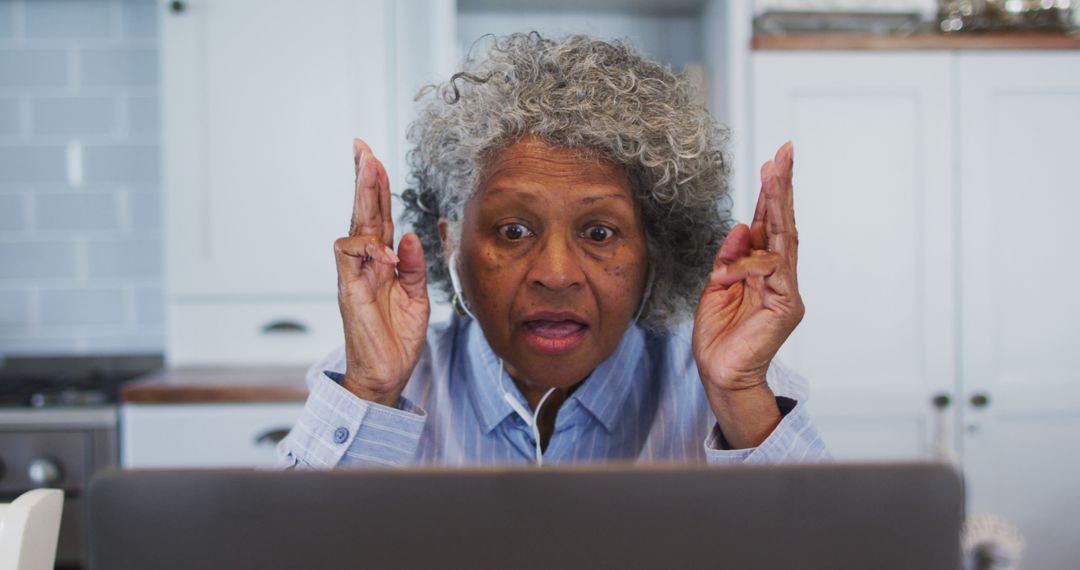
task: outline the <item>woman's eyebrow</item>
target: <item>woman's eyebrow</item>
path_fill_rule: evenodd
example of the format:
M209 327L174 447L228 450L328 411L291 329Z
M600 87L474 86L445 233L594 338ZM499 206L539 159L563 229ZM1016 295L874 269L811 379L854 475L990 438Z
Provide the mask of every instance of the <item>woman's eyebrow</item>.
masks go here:
M584 196L578 202L584 205L588 205L602 200L613 199L623 200L632 204L633 200L628 196L622 193L608 193L610 194Z
M527 191L512 187L498 186L485 189L485 193L488 198L498 195L509 194L516 200L521 200L527 202L536 202L541 200L540 196L532 192ZM633 206L633 199L624 193L618 192L612 192L603 194L591 194L583 196L577 200L580 205L589 205L600 201L612 199L621 200L629 203Z
M487 198L490 198L497 195L508 194L514 199L521 199L530 202L536 202L540 200L540 197L530 192L513 187L495 186L485 190L485 194Z

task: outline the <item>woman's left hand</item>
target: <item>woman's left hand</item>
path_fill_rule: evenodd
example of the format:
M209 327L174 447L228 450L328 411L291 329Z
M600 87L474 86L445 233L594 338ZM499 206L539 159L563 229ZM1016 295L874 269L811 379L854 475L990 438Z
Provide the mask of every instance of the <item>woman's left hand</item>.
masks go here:
M757 446L779 421L779 411L766 382L766 372L776 353L804 316L804 306L798 290L796 273L798 241L794 216L792 179L793 147L790 141L780 148L772 161L766 162L761 169L761 188L752 225L739 224L731 230L716 255L712 272L699 301L694 323L693 348L700 375L725 437L734 445L736 439L742 439L740 447ZM745 425L748 420L762 425Z

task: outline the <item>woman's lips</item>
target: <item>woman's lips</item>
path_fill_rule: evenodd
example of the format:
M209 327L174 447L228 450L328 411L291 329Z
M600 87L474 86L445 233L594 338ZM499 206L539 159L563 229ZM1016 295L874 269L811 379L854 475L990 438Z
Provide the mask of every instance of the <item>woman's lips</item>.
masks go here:
M525 321L523 327L526 340L530 346L542 352L555 354L570 350L577 346L583 339L589 326L573 320L554 320L538 319Z

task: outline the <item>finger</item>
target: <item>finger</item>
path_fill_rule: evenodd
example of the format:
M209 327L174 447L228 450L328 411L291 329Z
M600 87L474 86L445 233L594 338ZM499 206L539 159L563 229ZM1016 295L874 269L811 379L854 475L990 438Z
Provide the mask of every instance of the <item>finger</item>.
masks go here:
M764 253L739 259L731 263L722 265L712 272L709 285L725 288L751 277L767 277L775 272L780 261L776 254Z
M791 231L790 239L783 244L789 250L784 252L785 256L789 259L790 265L793 270L797 266L798 250L798 233L794 210L793 164L794 158L794 148L793 143L789 141L778 150L776 162L777 172L784 199L784 213L787 225Z
M778 261L776 270L765 278L764 283L767 287L778 294L785 296L793 296L797 294L798 290L796 274L783 262Z
M401 260L398 266L399 278L401 284L407 295L413 300L426 299L427 295L426 263L424 257L423 248L418 236L414 233L409 233L403 236L398 246L398 256Z
M393 247L394 233L394 225L392 212L390 188L387 172L381 161L378 161L380 179L379 196L380 211L383 219L382 236L384 243L389 247Z
M751 247L755 249L768 249L765 225L766 225L766 190L765 188L767 176L772 172L772 161L768 161L762 165L760 171L761 185L755 209L755 212L751 227Z
M368 235L339 238L334 244L334 249L339 278L342 282L348 282L358 279L363 273L364 267L379 264L392 267L399 262L397 255L382 243L380 237ZM371 257L371 261L366 261L367 257Z
M354 162L356 173L356 179L353 214L350 229L350 236L369 235L381 236L383 232L383 223L378 195L379 185L378 162L368 145L360 139L353 139Z
M777 254L794 268L795 261L797 237L792 206L790 176L790 143L786 143L777 154L777 159L785 162L773 161L772 171L765 179L766 205L766 234L769 250Z
M749 255L751 246L750 228L744 224L737 224L728 234L722 244L718 252L714 261L714 269L724 264L730 264L738 259Z

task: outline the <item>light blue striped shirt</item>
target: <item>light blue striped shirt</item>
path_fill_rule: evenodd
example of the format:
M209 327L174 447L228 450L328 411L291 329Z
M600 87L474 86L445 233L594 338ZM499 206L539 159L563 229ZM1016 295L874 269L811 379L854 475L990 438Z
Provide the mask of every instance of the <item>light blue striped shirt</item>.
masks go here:
M423 352L396 409L360 399L339 384L345 365L345 348L339 348L309 370L306 380L310 393L298 423L278 446L282 467L336 468L341 467L432 465L473 466L528 464L536 462L534 432L503 397L499 375L506 374L475 321L455 316L450 321L430 326ZM650 334L635 326L628 330L613 356L598 366L558 409L554 431L543 454L543 464L607 462L767 463L817 461L828 458L827 450L804 410L808 387L802 377L774 361L766 378L776 397L784 418L767 439L754 449L727 450L700 380L690 344L690 323L670 328L665 335ZM502 377L502 386L528 410L526 400L508 376Z

